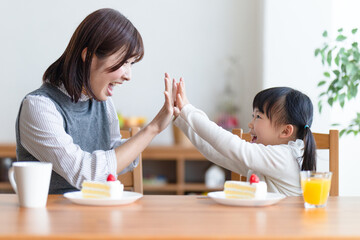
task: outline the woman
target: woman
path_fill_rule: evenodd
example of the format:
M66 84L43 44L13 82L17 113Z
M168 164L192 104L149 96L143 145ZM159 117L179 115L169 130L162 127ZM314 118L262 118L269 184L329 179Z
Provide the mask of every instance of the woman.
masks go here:
M142 38L132 23L116 10L110 9L100 9L87 16L77 28L63 54L44 73L42 86L38 89L25 96L20 107L16 125L17 155L18 160L33 160L53 163L53 169L49 194L59 194L80 189L83 180L106 181L107 175L127 172L135 168L138 163L137 157L158 133L167 127L172 118L173 111L170 80L167 74L165 78L165 103L155 118L137 134L127 141L121 139L117 114L111 97L115 86L131 80L131 65L141 60L144 54Z

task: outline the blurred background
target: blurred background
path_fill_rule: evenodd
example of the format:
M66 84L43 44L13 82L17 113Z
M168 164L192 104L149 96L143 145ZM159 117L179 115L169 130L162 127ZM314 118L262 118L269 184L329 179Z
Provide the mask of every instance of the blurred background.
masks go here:
M39 87L42 82L42 76L47 67L57 59L65 49L76 27L90 13L100 8L107 7L117 9L135 25L143 37L145 48L145 55L143 60L133 66L133 76L131 81L115 89L113 98L119 114L125 118L139 118L147 123L154 117L163 104L164 73L167 72L176 79L182 77L186 80L188 98L192 104L206 112L210 118L229 128L236 126L248 131L247 125L251 118L253 98L257 92L265 88L277 86L287 86L295 88L307 94L313 101L315 114L312 130L316 132L326 132L331 128L331 123L353 118L352 114L359 104L355 102L348 104L345 108L324 106L322 113L318 112L317 106L319 91L317 84L323 77L323 67L319 58L315 58L313 51L323 43L322 32L327 29L330 35L335 35L337 29L341 27L348 31L360 25L360 17L357 11L360 6L360 2L355 0L164 0L64 0L60 1L38 0L0 0L1 11L0 18L0 44L1 48L0 63L0 143L15 143L15 122L21 100L29 92ZM360 187L356 182L357 170L360 166L359 149L360 137L345 136L340 139L340 195L360 195ZM153 140L152 145L172 145L174 141L172 127L170 126ZM230 120L223 119L223 112L230 114L234 119ZM328 165L320 159L319 165Z

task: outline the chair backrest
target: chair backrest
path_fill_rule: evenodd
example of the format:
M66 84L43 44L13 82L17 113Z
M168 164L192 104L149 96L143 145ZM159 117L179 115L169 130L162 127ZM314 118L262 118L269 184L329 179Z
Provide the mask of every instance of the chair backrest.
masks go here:
M339 130L329 130L329 133L323 134L325 133L313 133L314 138L316 143L317 149L329 149L329 171L333 173L330 192L330 196L339 196ZM251 141L251 135L248 133L243 133L243 129L237 128L239 129L233 129L233 134L237 135L241 138L247 141ZM246 181L246 177L232 172L231 175L232 180Z
M143 190L142 163L142 157L140 153L139 159L139 163L137 167L131 172L128 172L124 174L118 176L118 180L124 185L125 190L128 190L136 192L143 194ZM139 127L133 127L129 130L121 130L122 139L123 138L129 138L136 134L140 129Z

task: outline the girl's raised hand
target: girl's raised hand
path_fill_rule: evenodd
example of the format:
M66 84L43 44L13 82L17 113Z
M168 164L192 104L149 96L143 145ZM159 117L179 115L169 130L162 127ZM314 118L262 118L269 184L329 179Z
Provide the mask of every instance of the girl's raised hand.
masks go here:
M181 111L184 106L189 103L189 102L186 95L185 88L185 83L183 79L184 78L180 78L180 80L178 84L177 85L176 103L176 105L180 111Z

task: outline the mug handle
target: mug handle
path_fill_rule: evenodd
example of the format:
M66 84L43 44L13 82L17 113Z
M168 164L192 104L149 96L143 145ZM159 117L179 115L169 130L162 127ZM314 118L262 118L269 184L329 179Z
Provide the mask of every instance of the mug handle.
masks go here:
M16 194L17 192L17 186L14 176L14 168L13 166L9 169L8 173L8 177L11 184Z

